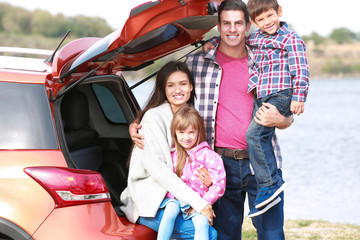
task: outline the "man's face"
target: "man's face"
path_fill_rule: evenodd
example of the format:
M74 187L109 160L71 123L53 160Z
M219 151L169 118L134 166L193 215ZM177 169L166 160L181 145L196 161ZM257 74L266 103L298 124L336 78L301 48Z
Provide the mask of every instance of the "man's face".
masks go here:
M245 34L250 28L250 24L246 24L245 17L243 12L239 10L224 10L221 14L220 19L220 23L217 24L218 30L220 33L221 43L222 47L237 47L245 43Z

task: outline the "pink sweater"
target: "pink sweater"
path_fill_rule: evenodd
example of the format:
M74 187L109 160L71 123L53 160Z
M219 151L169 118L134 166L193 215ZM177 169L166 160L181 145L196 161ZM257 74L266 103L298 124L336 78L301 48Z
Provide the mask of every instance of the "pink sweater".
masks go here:
M217 153L211 150L207 142L203 142L189 151L188 152L189 157L186 162L183 171L181 178L186 184L196 192L205 200L211 205L215 203L224 193L226 184L226 176L224 167L222 159ZM210 172L213 184L208 188L204 185L196 175L198 167L203 167ZM175 151L171 153L175 172L177 161L177 152ZM174 197L171 193L167 193L167 197L174 198Z

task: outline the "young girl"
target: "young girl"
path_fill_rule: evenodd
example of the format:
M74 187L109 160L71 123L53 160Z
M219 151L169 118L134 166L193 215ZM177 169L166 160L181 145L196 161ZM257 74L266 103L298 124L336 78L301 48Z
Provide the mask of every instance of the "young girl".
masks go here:
M226 182L226 177L222 159L216 152L212 151L206 141L205 131L203 121L201 117L194 107L186 106L179 109L174 115L170 129L173 140L175 144L176 150L172 152L173 169L176 174L191 188L196 192L211 205L224 194ZM158 232L158 239L169 239L173 231L174 223L176 218L181 211L185 220L192 219L195 229L195 240L204 239L209 240L209 221L205 216L196 212L188 205L178 200L169 192L159 208L165 208L163 217L160 224ZM213 183L209 186L205 186L200 179L198 169L203 167L209 171Z

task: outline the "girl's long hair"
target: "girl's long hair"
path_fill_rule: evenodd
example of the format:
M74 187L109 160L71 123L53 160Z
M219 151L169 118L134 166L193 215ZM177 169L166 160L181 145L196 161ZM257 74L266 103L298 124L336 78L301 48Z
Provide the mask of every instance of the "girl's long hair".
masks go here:
M175 113L170 127L171 135L174 141L177 152L177 157L176 174L181 177L186 161L188 157L187 151L181 146L177 139L176 135L176 131L184 130L191 125L194 130L198 130L198 136L195 146L206 140L206 136L204 124L203 120L196 109L192 106L187 105L187 106L181 108Z
M155 87L149 100L146 106L139 114L136 120L139 124L143 116L149 109L156 107L162 104L167 100L165 91L165 87L168 79L171 74L179 71L185 73L187 76L191 85L193 86L193 90L191 92L190 98L187 102L187 104L193 105L195 96L195 86L192 74L189 69L186 63L178 61L170 61L161 68L158 73L156 78Z

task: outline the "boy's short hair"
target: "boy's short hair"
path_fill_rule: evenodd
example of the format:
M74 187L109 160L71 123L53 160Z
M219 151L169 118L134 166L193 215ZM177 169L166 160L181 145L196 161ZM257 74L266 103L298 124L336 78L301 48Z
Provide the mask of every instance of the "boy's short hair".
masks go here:
M278 11L279 5L277 1L278 0L248 0L247 7L249 13L252 20L253 21L255 22L255 18L264 12L270 9L274 9L277 13Z
M250 19L248 11L245 3L241 0L225 0L223 1L222 1L218 8L218 22L220 23L221 21L220 16L221 18L222 11L237 10L244 12L245 22L247 25L250 21Z

